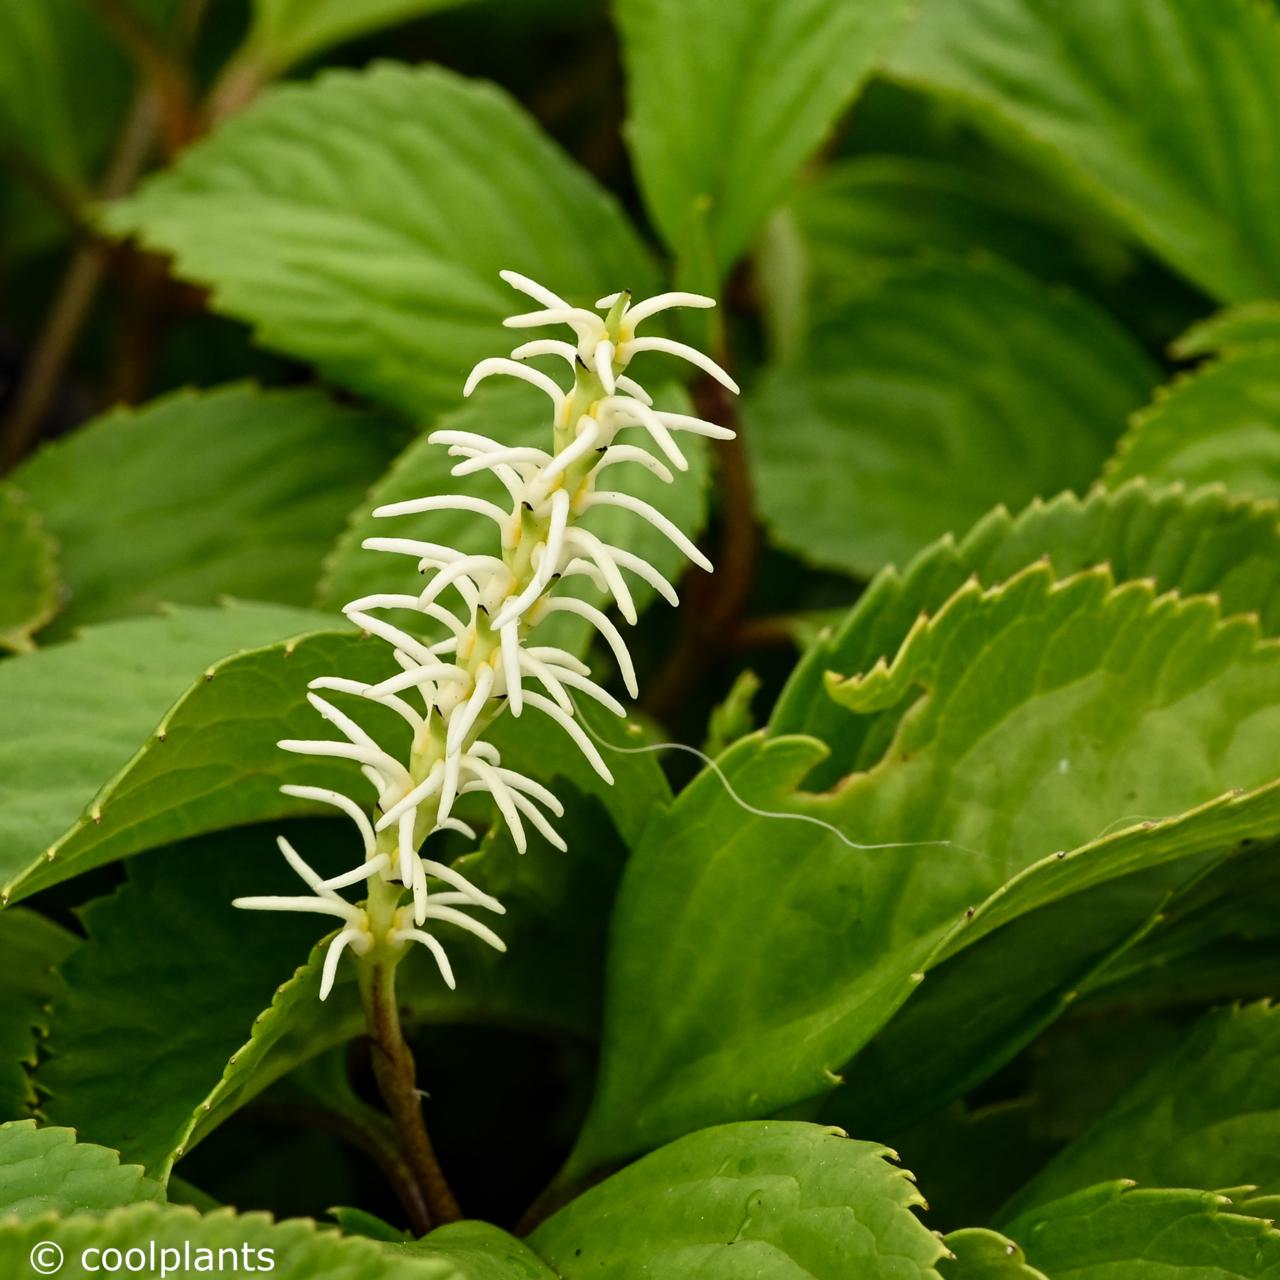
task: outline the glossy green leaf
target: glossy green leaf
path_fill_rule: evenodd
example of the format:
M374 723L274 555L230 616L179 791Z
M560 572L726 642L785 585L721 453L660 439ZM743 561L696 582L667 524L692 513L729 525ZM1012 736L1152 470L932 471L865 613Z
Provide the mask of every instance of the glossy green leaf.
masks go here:
M951 1252L952 1257L940 1260L937 1270L944 1280L1049 1280L1044 1274L1027 1264L1024 1253L1016 1244L995 1232L984 1228L964 1228L945 1235L943 1242Z
M25 652L34 647L32 636L54 616L58 608L60 592L59 549L41 514L36 511L25 494L12 485L4 483L0 485L0 547L4 548L0 562L0 651Z
M469 512L442 512L393 520L374 518L371 511L378 505L436 493L461 493L509 504L509 498L493 476L482 474L454 478L449 470L458 463L444 445L430 443L425 434L410 445L354 513L327 562L320 598L323 605L336 608L352 598L378 591L403 591L413 580L414 562L409 558L362 550L361 541L371 536L420 536L469 552L493 552L496 546L494 527ZM526 386L485 388L463 407L439 420L439 428L488 434L511 445L550 446L550 428L546 398ZM696 439L682 446L691 466L668 485L649 472L633 466L610 474L601 486L619 488L656 506L695 540L707 519L707 452ZM678 582L688 562L664 535L632 514L616 508L600 508L582 522L612 545L622 546L645 558L673 582ZM591 635L589 625L563 615L546 624L547 641L582 650ZM674 387L656 396L658 406L676 411L690 411L684 394ZM638 610L654 599L653 588L627 575ZM585 579L576 579L572 594L599 604L605 597Z
M49 1002L63 990L57 968L76 947L77 939L55 923L33 911L17 908L0 913L0 1120L15 1120L26 1116L37 1099L28 1073L36 1064L37 1037L47 1032Z
M98 1217L79 1214L68 1218L40 1217L30 1221L0 1224L0 1272L14 1276L30 1274L31 1251L44 1241L57 1244L66 1260L58 1274L68 1280L93 1280L113 1258L106 1250L120 1251L122 1272L130 1260L136 1272L146 1268L158 1276L163 1262L172 1268L169 1274L207 1272L229 1271L233 1254L238 1268L272 1274L276 1280L474 1280L448 1257L420 1244L400 1246L345 1236L302 1218L276 1223L265 1213L240 1214L224 1208L202 1216L191 1208L136 1205Z
M400 430L384 416L343 408L313 390L265 391L243 384L206 392L183 391L136 409L117 409L39 452L15 473L62 545L64 572L72 594L60 627L152 611L159 604L210 604L228 595L295 605L310 604L323 557L349 511L386 467L400 441Z
M1095 1183L1126 1178L1147 1186L1280 1186L1280 1013L1266 1003L1227 1009L1206 1015L1178 1049L1135 1083L1090 1130L1068 1146L1002 1212L1005 1221Z
M628 138L647 205L664 238L684 262L709 273L699 286L713 288L749 244L799 168L847 106L884 45L908 14L902 0L747 0L730 6L715 0L627 0L617 6L629 92Z
M1267 343L1280 343L1280 302L1260 301L1226 309L1194 325L1172 345L1173 352L1180 358L1224 354Z
M996 503L1023 504L1037 495L1087 486L1096 475L1131 411L1145 401L1157 374L1129 336L1083 299L1055 292L996 262L959 263L939 261L906 267L884 278L816 325L801 353L766 376L745 406L748 440L763 514L775 541L811 563L869 576L890 561L903 562L940 534L966 529ZM991 316L1001 316L1001 342L990 341Z
M1251 346L1178 380L1158 395L1153 405L1137 415L1106 469L1107 483L1118 484L1139 474L1160 482L1182 481L1192 486L1219 482L1235 493L1262 498L1280 498L1280 343Z
M604 1052L598 1093L569 1173L573 1175L727 1116L761 1115L831 1091L838 1071L905 1000L927 968L1030 910L1134 870L1229 848L1240 839L1280 830L1280 787L1224 796L1232 787L1260 787L1272 777L1280 714L1280 649L1245 618L1220 623L1213 601L1158 597L1149 581L1115 587L1105 570L1083 573L1060 584L1042 563L988 593L972 583L914 628L893 661L834 684L831 693L853 714L880 716L880 752L827 794L800 790L826 749L812 738L755 736L733 747L719 762L736 791L757 807L837 824L844 840L809 822L763 818L740 809L714 774L703 773L652 826L629 861L615 913ZM1119 815L1181 815L1106 837Z
M356 6L345 0L253 0L250 31L247 39L248 57L269 73L276 73L331 46L388 26L460 4L466 0L363 0Z
M894 1153L872 1143L852 1141L839 1132L795 1121L730 1124L692 1134L655 1152L585 1192L535 1230L529 1241L563 1279L625 1280L640 1276L721 1275L783 1280L802 1275L816 1280L929 1278L943 1249L911 1211L924 1202L906 1172L887 1163Z
M362 73L333 71L308 84L279 87L104 215L108 228L173 256L180 276L209 286L214 309L250 323L264 345L315 364L329 377L422 418L457 403L470 364L509 347L499 319L523 306L496 273L512 267L579 301L591 302L614 287L647 291L654 276L645 252L615 202L565 157L509 98L495 87L431 67L412 68L386 63Z
M105 624L86 631L82 637L0 664L0 699L13 731L0 741L0 871L4 899L13 900L110 860L180 837L258 819L307 810L277 793L289 758L273 746L278 738L313 730L314 714L303 699L308 679L340 669L355 678L387 671L386 647L348 634L320 634L293 643L280 639L330 621L322 615L277 606L235 605L220 609L179 608L158 617Z
M1083 192L1186 277L1224 301L1243 301L1280 292L1280 230L1270 212L1280 172L1280 25L1273 7L1250 0L1228 0L1212 5L1189 0L924 0L912 28L892 52L891 73L952 97L1000 136L1025 149L1062 182Z
M1129 1188L1129 1183L1115 1182L1092 1187L1039 1208L1006 1229L1025 1251L1029 1262L1054 1280L1258 1280L1272 1280L1280 1274L1280 1235L1268 1221L1235 1213L1229 1199L1208 1191Z
M102 1212L135 1202L164 1200L163 1187L146 1177L137 1165L121 1164L117 1152L100 1146L77 1142L74 1131L63 1128L38 1128L32 1119L0 1124L0 1222L13 1219L28 1221L50 1212L66 1215L85 1212Z
M920 553L901 573L891 568L882 572L841 624L807 653L779 699L770 724L770 734L808 733L830 746L830 759L816 769L811 785L831 785L851 769L872 764L884 741L875 735L876 720L848 716L822 693L825 671L860 672L895 653L921 613L934 614L971 575L991 587L1044 557L1060 577L1100 564L1109 564L1118 582L1151 577L1160 589L1188 595L1211 593L1220 600L1224 617L1243 612L1256 613L1265 636L1280 635L1280 522L1271 506L1230 499L1218 490L1187 495L1180 486L1158 490L1138 481L1111 492L1095 488L1084 500L1065 493L1044 504L1037 499L1015 517L1001 508L984 517L959 542L947 536Z

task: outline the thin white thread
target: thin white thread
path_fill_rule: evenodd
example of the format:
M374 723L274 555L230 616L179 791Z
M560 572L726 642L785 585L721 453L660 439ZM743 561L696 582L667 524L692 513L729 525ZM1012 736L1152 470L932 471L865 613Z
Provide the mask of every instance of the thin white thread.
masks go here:
M799 821L817 826L833 835L847 847L862 851L932 847L953 849L982 857L982 852L949 840L893 842L873 844L862 844L852 840L834 825L814 816L786 811L767 811L752 805L737 793L718 763L705 753L687 744L670 741L633 747L622 747L610 742L599 734L582 715L575 701L574 708L576 717L590 736L607 750L624 755L636 755L672 750L684 752L695 757L714 773L733 802L750 814L766 819ZM1091 844L1106 837L1120 823L1141 821L1152 822L1161 820L1158 816L1126 815L1113 821L1084 843ZM1063 857L1061 852L1050 856Z
M834 825L814 816L786 811L767 811L752 805L736 791L719 765L707 754L687 744L675 742L665 742L634 747L622 747L611 743L598 734L579 711L577 717L591 737L606 749L618 754L631 755L653 753L669 750L681 751L694 756L714 773L729 796L740 808L751 814L765 819L798 821L817 826L833 835L849 848L862 851L930 847L958 848L966 852L977 853L949 840L898 842L863 844L852 840Z

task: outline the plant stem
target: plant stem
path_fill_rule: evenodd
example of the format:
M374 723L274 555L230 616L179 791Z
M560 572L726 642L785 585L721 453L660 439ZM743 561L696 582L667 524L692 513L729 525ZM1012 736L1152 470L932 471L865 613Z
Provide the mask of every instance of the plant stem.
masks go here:
M439 1165L424 1121L413 1055L403 1034L395 992L396 958L376 959L360 966L361 988L372 1051L371 1056L374 1075L396 1131L400 1148L424 1200L431 1226L460 1219L462 1213Z
M88 0L99 16L129 53L145 80L151 84L160 105L160 124L167 154L171 157L195 134L192 82L187 68L172 52L149 23L126 0Z
M34 442L102 279L110 248L95 237L81 244L75 251L36 342L31 359L20 383L0 443L0 467L10 467L23 457ZM101 188L101 197L111 200L131 189L154 143L160 107L152 91L139 93L122 132L115 156Z

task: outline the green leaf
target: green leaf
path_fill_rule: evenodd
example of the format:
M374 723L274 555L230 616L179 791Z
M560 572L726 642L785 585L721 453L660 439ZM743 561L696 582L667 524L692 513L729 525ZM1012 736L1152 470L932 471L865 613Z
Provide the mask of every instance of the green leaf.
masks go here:
M178 837L309 809L277 793L290 758L273 744L296 729L305 737L314 727L314 714L303 699L308 679L340 669L354 678L376 677L390 669L385 646L351 635L321 634L289 642L280 639L327 621L323 616L280 606L236 605L221 609L180 608L159 617L104 624L76 639L0 664L0 698L12 732L0 741L0 872L4 900L14 900L98 865Z
M151 249L172 254L179 275L209 286L214 309L249 323L266 346L316 364L328 377L422 418L457 403L468 366L505 342L499 319L520 305L496 273L507 266L533 276L558 292L589 302L615 287L646 291L655 276L644 250L613 199L567 159L515 103L495 87L434 68L381 64L366 72L329 71L311 84L278 87L103 216L113 233L136 234Z
M266 391L245 383L208 392L182 391L136 409L118 409L42 450L19 470L16 477L40 508L62 546L64 570L73 595L60 628L151 611L158 604L207 604L230 595L296 605L310 604L322 557L347 514L393 456L399 432L384 416L342 408L314 390Z
M1135 1083L1089 1131L1072 1143L1015 1197L1001 1214L1005 1221L1092 1184L1122 1178L1154 1186L1280 1186L1280 1012L1266 1003L1215 1011L1202 1019L1181 1046Z
M1171 345L1173 353L1183 359L1216 354L1225 354L1268 343L1280 343L1280 302L1260 301L1226 309L1194 325Z
M1280 1236L1267 1221L1234 1213L1229 1198L1208 1191L1129 1188L1129 1184L1116 1182L1095 1186L1040 1208L1007 1229L1025 1250L1028 1261L1054 1280L1188 1280L1273 1280L1280 1272Z
M25 1117L37 1100L27 1069L35 1067L37 1038L48 1030L48 1003L63 990L57 967L75 949L78 940L59 926L34 911L15 909L0 913L0 1121Z
M467 552L493 552L496 544L493 527L470 512L440 512L397 522L372 516L375 506L437 493L461 493L510 503L505 492L490 474L452 478L449 470L458 463L444 445L430 443L425 434L412 443L357 508L327 562L319 599L324 606L338 608L351 598L379 591L403 591L414 570L412 559L362 550L361 543L370 536L422 535ZM512 445L549 446L550 430L546 398L524 386L485 388L461 408L439 419L438 428L493 435ZM625 475L626 492L658 506L681 529L696 539L706 519L708 474L706 450L695 440L693 448L683 446L691 466L668 486L650 472L632 467ZM677 582L688 562L662 533L630 513L614 508L604 508L590 514L582 523L610 543L641 555L672 581ZM588 623L567 616L545 626L550 642L581 650L593 634ZM672 386L654 398L660 408L691 411L681 390ZM585 579L576 579L571 593L598 605L605 597ZM655 593L647 584L628 578L638 611L652 601Z
M34 647L32 636L54 616L58 609L60 587L58 546L40 515L29 503L25 494L12 485L0 482L0 546L4 546L4 556L0 563L0 650L27 652Z
M614 1280L635 1276L748 1275L765 1280L803 1275L819 1280L930 1277L943 1249L911 1210L924 1202L906 1172L887 1163L894 1153L876 1144L852 1141L838 1131L801 1123L776 1121L727 1125L698 1132L660 1149L579 1196L533 1232L530 1242L564 1280L586 1277Z
M1060 577L1100 564L1109 564L1118 582L1151 577L1161 591L1217 595L1224 615L1255 612L1265 635L1280 635L1280 526L1272 506L1231 499L1220 492L1204 491L1189 496L1179 487L1157 490L1137 480L1113 492L1095 488L1084 500L1065 493L1046 503L1036 500L1015 517L1000 508L985 517L958 542L947 536L920 553L903 571L883 570L840 626L805 655L778 701L769 727L772 735L802 733L820 737L831 749L830 759L809 779L813 785L832 785L848 770L872 764L885 743L873 733L878 721L847 715L822 693L825 671L862 672L895 653L921 613L935 613L971 575L991 587L1045 557Z
M1085 0L1067 5L1048 0L925 0L911 29L892 53L889 72L959 100L977 120L1030 153L1042 167L1088 196L1182 274L1223 301L1241 301L1280 293L1280 230L1271 212L1280 148L1280 23L1272 6L1239 0L1207 6L1199 0Z
M712 289L748 246L796 172L850 102L887 40L908 14L902 0L748 0L731 6L714 0L629 0L616 6L629 88L628 138L648 208L664 238L686 264L708 258L710 277L699 284Z
M1280 862L1269 847L1247 849L1185 888L1162 909L1160 924L1142 943L1112 963L1087 983L1083 993L1091 1010L1173 1005L1200 1005L1231 998L1269 995L1274 989L1275 960L1280 948Z
M74 0L46 0L34 5L22 0L0 0L0 149L10 148L26 155L74 189L86 185L133 82L133 69L126 55L91 8Z
M1280 497L1280 342L1249 347L1180 379L1163 391L1149 408L1136 415L1104 472L1108 483L1116 485L1139 474L1159 481L1182 481L1192 486L1219 482L1234 492L1261 498Z
M365 0L354 6L345 0L253 0L251 28L246 41L248 57L269 75L275 75L292 65L329 47L379 29L460 4L466 0Z
M85 1212L101 1212L141 1201L164 1200L163 1187L147 1178L140 1166L120 1164L118 1153L103 1147L77 1142L73 1131L61 1128L37 1128L33 1119L0 1124L0 1221L28 1221L51 1211L64 1215ZM15 1267L9 1274L20 1274Z
M1096 272L1115 277L1125 265L1123 252L1084 219L1074 221L1025 184L979 172L962 164L915 156L867 155L836 161L800 189L772 227L765 253L780 238L782 252L793 254L799 297L769 296L770 320L791 349L800 340L806 327L801 317L781 311L800 309L823 318L865 290L868 284L928 250L963 258L978 248L992 253L1041 278L1085 283Z
M0 1272L14 1276L29 1274L31 1251L42 1242L55 1242L69 1261L58 1273L69 1280L88 1280L104 1268L106 1250L119 1250L123 1265L130 1257L144 1268L155 1258L151 1273L157 1275L165 1262L171 1273L217 1272L220 1260L234 1254L238 1265L272 1275L278 1280L474 1280L445 1256L419 1245L396 1246L342 1235L301 1218L275 1224L267 1213L237 1214L226 1208L202 1216L191 1208L136 1205L101 1216L46 1217L0 1225ZM100 1251L82 1262L86 1250Z
M1220 622L1212 600L1159 597L1149 581L1115 587L1105 570L1082 573L1059 584L1041 563L989 593L970 583L933 618L920 620L892 662L833 685L832 694L851 712L879 717L880 750L829 793L802 792L799 785L826 751L812 738L754 736L733 747L719 762L734 790L757 808L837 824L845 840L811 823L756 816L739 807L717 776L706 771L654 820L628 863L614 916L604 1053L598 1092L568 1174L573 1175L727 1116L761 1115L831 1091L838 1069L882 1026L929 968L1025 912L1134 870L1207 854L1280 828L1280 786L1224 796L1230 787L1259 787L1274 776L1274 743L1280 728L1280 645L1261 641L1251 619ZM1134 813L1177 816L1107 836L1119 817Z
M995 1232L984 1228L965 1228L947 1234L943 1241L953 1256L938 1262L938 1272L946 1280L1049 1280L1043 1273L1028 1265L1022 1251L1017 1245Z
M799 355L768 373L744 409L762 511L776 542L814 564L868 576L888 562L906 560L934 537L966 528L996 503L1021 504L1042 493L1086 486L1098 472L1130 412L1144 402L1155 380L1155 369L1130 338L1085 300L1057 293L994 261L963 263L939 261L905 267L875 283L818 324ZM991 316L1000 316L1002 340L994 345L990 338Z
M1185 859L1126 876L1021 915L935 968L922 988L842 1072L843 1083L822 1110L822 1119L857 1132L892 1132L933 1112L987 1079L1046 1027L1075 1004L1088 981L1118 955L1123 955L1154 926L1170 893L1192 875Z
M406 1245L405 1251L412 1254L420 1250L431 1255L444 1257L456 1263L467 1280L558 1280L555 1275L530 1247L492 1224L476 1221L463 1221L446 1225L431 1232L418 1243Z

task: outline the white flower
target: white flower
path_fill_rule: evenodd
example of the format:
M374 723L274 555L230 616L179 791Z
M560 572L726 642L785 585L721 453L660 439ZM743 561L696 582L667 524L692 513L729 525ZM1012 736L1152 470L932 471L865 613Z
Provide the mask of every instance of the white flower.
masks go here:
M429 517L441 511L467 511L496 525L493 551L475 555L405 535L367 538L366 549L413 558L427 582L415 593L379 593L355 599L343 609L350 621L389 644L400 673L373 685L335 677L313 680L307 699L342 738L281 741L288 752L352 760L376 791L371 815L350 795L313 787L284 787L286 794L333 805L351 817L362 838L364 862L346 875L325 882L281 839L282 852L316 897L237 899L241 907L320 912L344 923L326 953L321 994L327 997L343 950L365 955L378 946L396 955L412 942L428 947L450 987L454 976L440 941L420 927L431 919L462 929L503 950L501 939L466 913L474 908L502 913L503 907L447 865L422 857L423 842L437 830L476 834L451 814L459 796L482 792L492 799L520 853L527 849L527 823L558 849L566 846L549 819L564 813L556 797L538 782L503 766L499 753L483 734L507 707L517 717L530 708L558 724L606 783L613 776L576 717L575 694L582 694L622 716L626 709L574 654L536 642L538 626L563 611L584 619L610 649L630 697L638 694L635 668L622 633L604 610L554 590L558 581L585 576L608 598L628 625L638 620L628 574L677 605L677 591L656 567L625 547L614 546L578 523L593 508L614 507L650 524L700 568L713 567L690 539L656 507L621 491L596 487L603 472L627 464L644 467L666 484L689 465L675 438L682 433L724 439L734 433L697 417L657 410L647 391L624 372L637 354L649 351L676 355L736 392L734 380L704 353L668 338L636 336L637 325L671 307L713 307L713 299L684 292L665 293L633 305L625 292L600 299L593 311L573 305L522 275L507 271L501 277L542 307L507 319L513 329L567 323L577 341L538 338L476 365L465 384L465 396L489 376L513 376L539 388L552 400L551 449L512 446L478 433L441 429L427 437L457 459L453 476L489 472L505 494L507 505L467 495L435 494L378 507L377 518ZM413 744L404 759L392 755L326 693L388 706L410 726ZM388 926L375 931L369 911L345 901L336 889L367 882L371 893L411 894L411 903L378 916ZM565 358L576 376L569 390L522 361L545 354ZM408 611L424 619L425 628L409 630L383 615ZM656 457L622 432L642 433L664 457Z

